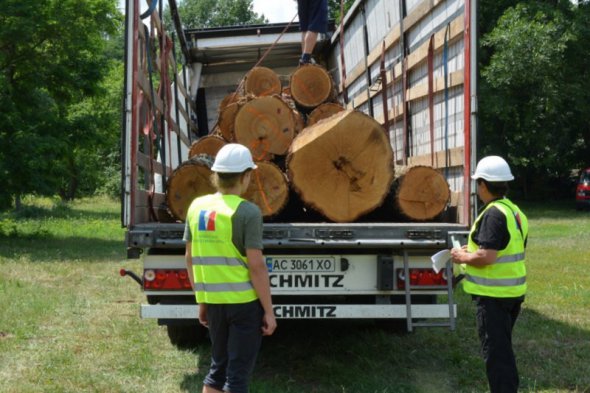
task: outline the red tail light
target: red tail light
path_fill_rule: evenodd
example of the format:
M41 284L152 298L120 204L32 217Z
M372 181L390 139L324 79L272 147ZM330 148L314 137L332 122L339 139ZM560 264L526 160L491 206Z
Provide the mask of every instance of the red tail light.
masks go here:
M191 284L186 269L149 269L144 271L144 289L147 290L191 290Z
M446 269L441 270L439 273L435 273L431 268L414 268L409 270L410 282L411 288L420 287L447 287L447 278ZM406 278L405 280L404 269L396 269L397 285L397 289L405 289ZM424 290L429 288L420 288Z

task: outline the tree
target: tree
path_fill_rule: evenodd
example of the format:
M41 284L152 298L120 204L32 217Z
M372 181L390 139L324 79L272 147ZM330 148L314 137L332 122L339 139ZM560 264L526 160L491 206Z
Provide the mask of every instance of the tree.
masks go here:
M328 0L329 14L329 18L334 20L336 24L339 24L342 18L340 11L341 11L341 1L343 1L344 16L350 8L354 2L354 0Z
M71 157L81 143L91 146L94 141L91 135L84 135L85 129L78 127L79 123L72 122L72 106L100 92L99 85L108 68L108 59L104 56L105 38L116 32L122 18L116 7L116 0L89 0L82 2L75 0L5 0L0 15L0 103L3 109L0 115L0 172L3 182L0 192L0 201L4 202L0 208L7 208L7 201L14 197L18 204L20 196L26 193L54 194L63 186L64 176L72 175Z
M482 143L482 154L496 153L507 157L522 182L521 186L526 197L532 186L538 194L547 186L549 181L567 177L572 169L579 165L582 151L587 151L589 115L587 111L588 93L579 86L590 87L579 75L589 63L584 59L580 67L579 50L588 50L588 21L570 3L524 2L506 10L490 33L484 36L482 43L490 53L489 62L482 67L481 75L480 106ZM574 47L579 56L573 57Z
M253 0L185 0L180 4L178 8L181 19L185 28L200 28L226 26L259 24L268 23L267 19L263 15L259 15L253 11ZM167 13L166 20L169 21L169 13ZM172 26L169 22L167 25Z

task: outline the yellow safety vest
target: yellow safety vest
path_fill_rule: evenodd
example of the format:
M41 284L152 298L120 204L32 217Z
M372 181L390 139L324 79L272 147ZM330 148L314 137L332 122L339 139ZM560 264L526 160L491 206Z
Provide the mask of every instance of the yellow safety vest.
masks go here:
M223 304L233 304L250 302L258 298L251 282L248 268L247 257L241 254L232 242L232 218L243 199L235 195L211 194L195 199L188 210L187 217L192 237L192 258L195 287L195 292L197 303Z
M465 271L465 278L463 286L465 292L476 295L504 298L521 296L525 294L527 289L525 259L525 242L528 232L528 222L526 217L518 207L505 197L489 203L477 218L471 229L468 241L468 252L475 252L479 247L473 240L474 232L485 212L492 207L496 207L506 216L507 228L510 235L510 240L506 248L498 251L496 261L492 264L484 266L475 266L467 265Z

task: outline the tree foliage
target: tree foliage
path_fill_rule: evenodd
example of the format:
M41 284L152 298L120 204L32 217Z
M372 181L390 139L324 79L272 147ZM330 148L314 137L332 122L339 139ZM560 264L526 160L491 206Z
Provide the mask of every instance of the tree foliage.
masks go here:
M540 194L549 181L567 177L573 169L583 165L584 157L588 158L590 113L588 109L588 80L582 76L587 72L589 51L588 36L589 22L587 6L578 7L563 3L535 2L522 2L505 10L495 26L481 39L484 50L489 55L481 71L480 105L482 142L482 154L494 153L506 156L522 181L521 186L526 196L533 186L535 193Z
M264 15L259 15L253 11L253 0L185 0L178 6L180 17L185 28L199 28L227 26L261 24L268 23Z
M89 0L82 2L75 0L7 0L3 2L0 19L0 104L3 109L0 115L0 172L3 182L0 192L0 202L5 209L9 200L26 193L55 194L57 190L67 190L66 183L71 183L77 169L73 167L74 157L83 145L90 149L101 136L89 132L79 117L80 103L86 98L102 94L100 84L108 68L109 60L104 56L105 38L116 32L121 17L116 7L116 0ZM95 114L95 108L87 108L87 115ZM85 118L88 122L96 120Z

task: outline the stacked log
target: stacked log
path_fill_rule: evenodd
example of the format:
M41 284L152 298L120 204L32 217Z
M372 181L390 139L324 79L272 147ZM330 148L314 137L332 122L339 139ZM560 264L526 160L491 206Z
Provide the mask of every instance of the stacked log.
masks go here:
M380 205L389 191L393 178L393 153L384 130L378 122L361 112L352 110L346 110L303 130L292 143L287 161L289 178L294 188L305 202L333 221L338 222L351 222Z
M450 197L450 191L449 186L443 175L431 167L423 166L417 166L409 168L405 174L399 178L399 184L397 190L397 202L401 212L411 219L420 220L426 220L434 218L442 212L447 205Z
M212 161L215 157L220 149L227 143L222 137L215 135L210 135L201 138L198 140L192 143L191 147L188 154L189 159L198 156L203 155L207 158Z
M257 162L257 169L253 170L249 186L243 197L253 202L259 206L264 217L272 217L282 210L285 206L288 200L289 192L289 188L286 176L278 166L271 162Z
M190 205L195 198L215 192L215 189L210 180L212 161L202 156L196 156L184 162L175 169L168 180L166 196L166 200L169 211L173 216L182 221L185 221L187 212Z
M384 128L372 118L357 110L347 110L334 100L334 84L327 70L317 65L304 65L291 74L288 86L281 86L280 79L269 68L257 67L247 74L240 90L225 97L219 105L217 135L204 137L191 146L190 160L179 166L170 177L167 192L167 201L171 215L183 221L192 198L215 191L210 181L210 165L218 150L226 143L239 143L249 148L258 167L252 174L250 185L244 197L259 206L265 219L281 221L277 217L285 216L287 221L328 220L335 222L352 222L382 215L402 214L412 220L426 220L436 216L447 206L450 192L448 185L438 171L428 167L412 168L394 183L393 152Z

